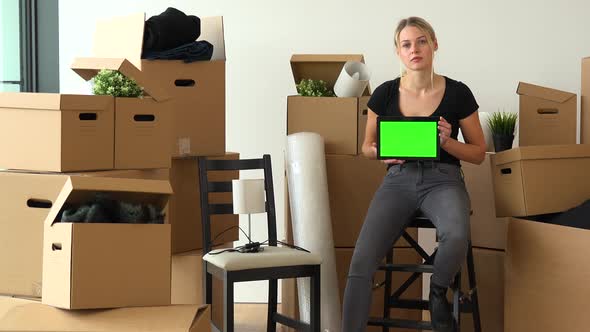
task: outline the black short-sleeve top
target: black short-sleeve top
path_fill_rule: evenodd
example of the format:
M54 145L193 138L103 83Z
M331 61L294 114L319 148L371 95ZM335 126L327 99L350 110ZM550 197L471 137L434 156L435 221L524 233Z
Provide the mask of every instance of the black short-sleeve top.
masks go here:
M463 83L444 76L446 84L444 93L441 101L439 105L431 116L441 116L452 125L451 138L457 139L459 128L459 120L463 119L477 111L479 107L470 89ZM399 88L400 78L385 82L376 88L368 102L368 106L372 111L378 115L391 116L403 116L399 107ZM455 157L441 148L439 161L460 166L460 161Z

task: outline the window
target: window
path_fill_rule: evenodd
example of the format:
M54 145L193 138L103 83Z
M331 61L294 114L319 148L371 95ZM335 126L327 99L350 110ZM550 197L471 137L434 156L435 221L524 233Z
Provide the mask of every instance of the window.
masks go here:
M0 0L0 91L31 92L59 92L59 79L58 40L59 36L58 25L58 0Z
M20 24L21 20L20 9L20 0L1 0L0 5L0 91L23 91L24 83L22 79L21 64L21 41Z

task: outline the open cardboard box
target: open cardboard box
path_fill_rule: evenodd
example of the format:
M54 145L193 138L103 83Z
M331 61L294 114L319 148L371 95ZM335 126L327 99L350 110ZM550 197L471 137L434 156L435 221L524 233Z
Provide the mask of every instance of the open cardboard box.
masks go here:
M346 98L332 97L307 97L296 95L287 97L287 135L299 132L315 132L321 135L325 141L325 153L331 154L356 155L362 153L362 146L367 118L367 103L370 97L370 89L368 85L361 98L350 97ZM328 88L332 90L344 65L348 61L364 62L363 55L306 55L296 54L291 57L291 63L295 84L299 84L302 79L320 79L327 82Z
M533 331L587 331L590 320L587 309L588 299L590 295L590 289L587 285L590 278L590 267L588 263L588 245L590 241L590 230L551 224L519 218L512 218L509 222L505 269L505 297L504 301L505 331L510 332Z
M36 301L6 297L0 297L0 331L77 332L104 332L108 331L131 332L167 331L172 332L211 332L209 305L181 305L154 307L110 309L106 310L86 310L68 311L44 305Z
M576 144L577 116L577 101L576 94L522 82L519 82L517 93L519 96L519 146L544 145Z
M42 93L25 93L4 92L0 94L0 163L1 169L16 169L59 172L112 169L114 165L114 98L110 96L77 95Z
M225 151L225 54L223 22L222 16L208 17L201 17L201 34L198 40L205 40L211 43L214 49L211 61L201 61L186 63L180 60L141 60L145 17L144 12L132 15L102 20L97 23L94 39L94 56L101 58L125 58L141 71L143 75L172 97L172 136L168 141L172 156L195 155L223 155Z
M122 97L115 97L114 169L170 168L170 147L167 143L171 136L171 101L166 93L154 79L149 79L127 59L121 58L76 58L71 68L85 80L89 80L96 76L101 69L115 70L136 81L143 89L149 96L140 98Z
M497 217L526 216L561 212L579 205L590 197L590 178L587 173L590 168L590 145L574 144L573 145L527 146L503 151L491 156L492 160L493 181L496 211Z
M166 181L113 178L102 178L79 176L68 176L62 189L52 205L44 224L42 296L43 303L65 309L83 309L162 305L170 305L170 262L171 258L170 245L170 224L138 224L108 223L68 223L56 222L59 211L67 203L84 203L93 197L96 192L108 193L111 198L131 203L154 204L157 208L164 209L171 193L170 184Z

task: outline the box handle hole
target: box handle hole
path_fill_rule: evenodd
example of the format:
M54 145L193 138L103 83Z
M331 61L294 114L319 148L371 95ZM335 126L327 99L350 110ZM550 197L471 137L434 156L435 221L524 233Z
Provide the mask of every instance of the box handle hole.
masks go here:
M555 108L541 108L537 110L538 115L539 114L558 114L559 112L559 110Z
M155 115L151 114L138 114L134 115L134 121L139 122L151 122L155 121Z
M502 169L501 170L501 174L511 174L512 172L511 173L511 168L504 168Z
M82 121L96 121L97 119L97 113L80 113L79 115L79 119Z
M52 207L52 202L48 200L38 199L28 199L27 202L27 206L31 208L37 208L48 209Z
M62 249L62 244L60 243L53 243L52 246L52 251L61 251Z
M173 83L178 87L191 87L195 86L195 81L191 79L178 79Z
M362 111L362 115L367 115L368 113L368 109L363 109Z

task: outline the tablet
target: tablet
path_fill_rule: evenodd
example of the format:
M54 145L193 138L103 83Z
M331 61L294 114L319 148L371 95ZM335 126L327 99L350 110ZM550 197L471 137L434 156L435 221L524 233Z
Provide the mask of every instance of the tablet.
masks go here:
M438 125L439 117L415 117L393 116L379 116L377 119L377 159L428 160L439 160L440 147Z

